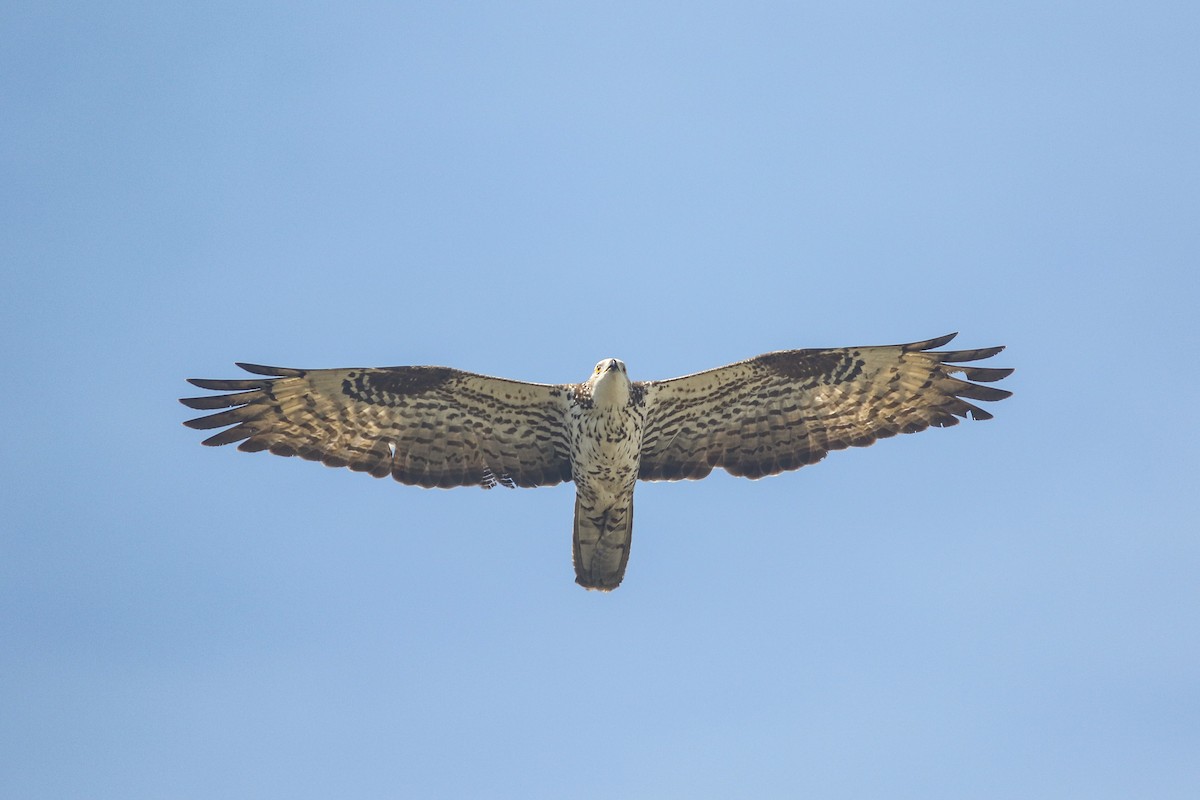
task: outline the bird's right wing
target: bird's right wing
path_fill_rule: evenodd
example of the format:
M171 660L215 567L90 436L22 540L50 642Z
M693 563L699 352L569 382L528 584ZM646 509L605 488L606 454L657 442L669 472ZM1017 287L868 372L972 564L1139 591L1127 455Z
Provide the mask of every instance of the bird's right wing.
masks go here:
M208 429L232 426L203 441L207 446L240 442L239 450L300 457L425 487L447 487L469 485L544 486L572 480L565 423L570 386L527 383L484 376L443 367L409 367L307 370L239 364L246 371L267 377L237 380L189 379L196 387L233 393L181 399L191 409L224 411L185 422L191 428Z

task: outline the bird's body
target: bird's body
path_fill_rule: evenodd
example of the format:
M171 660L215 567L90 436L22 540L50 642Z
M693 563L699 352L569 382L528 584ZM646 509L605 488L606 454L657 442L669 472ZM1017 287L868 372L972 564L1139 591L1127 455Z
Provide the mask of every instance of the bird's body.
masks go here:
M578 580L588 588L611 589L620 583L629 556L632 528L634 487L638 477L646 417L645 403L635 396L623 363L614 358L599 363L585 389L575 394L569 409L567 425L571 444L572 478L576 485L573 554Z
M185 423L200 430L233 425L204 441L211 446L240 442L238 449L301 457L422 486L539 486L574 480L576 497L573 551L577 582L589 589L611 590L621 583L629 556L636 480L700 479L717 467L752 479L817 462L830 450L870 444L879 438L957 423L960 418L988 419L991 415L964 399L995 401L1011 393L971 382L1001 380L1013 371L961 365L997 354L1002 348L931 353L950 337L894 346L780 351L704 372L665 381L630 382L623 361L601 360L586 383L557 385L520 382L437 367L307 370L241 365L246 371L270 377L240 380L191 379L196 386L234 393L181 400L192 409L228 409Z

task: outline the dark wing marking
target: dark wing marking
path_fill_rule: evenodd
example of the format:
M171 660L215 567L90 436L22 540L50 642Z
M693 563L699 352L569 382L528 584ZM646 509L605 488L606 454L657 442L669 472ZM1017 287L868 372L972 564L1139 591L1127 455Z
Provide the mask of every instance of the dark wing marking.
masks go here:
M853 446L866 446L883 437L958 424L959 418L990 419L992 415L968 401L998 401L1012 393L972 382L993 382L1009 375L1013 370L959 365L998 354L1002 347L946 352L930 352L954 339L955 333L935 339L896 346L780 351L682 378L646 383L647 421L639 478L646 480L700 479L719 466L734 475L756 478L818 462L830 451Z
M239 364L245 371L269 377L239 380L189 379L193 385L230 394L181 399L182 404L201 410L229 409L184 423L197 430L232 426L202 442L208 446L240 442L238 449L251 452L266 450L281 456L294 456L427 487L472 485L543 486L570 480L569 448L564 422L570 386L534 384L489 377L442 367L303 370Z

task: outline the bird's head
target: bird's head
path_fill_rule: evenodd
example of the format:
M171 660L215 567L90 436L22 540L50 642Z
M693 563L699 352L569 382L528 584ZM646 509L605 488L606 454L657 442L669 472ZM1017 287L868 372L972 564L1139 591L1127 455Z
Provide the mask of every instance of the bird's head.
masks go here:
M601 403L624 403L628 401L630 384L624 362L614 358L606 358L597 363L588 382L592 385L592 395L594 400Z
M614 370L622 374L626 373L626 367L624 363L618 359L612 358L606 358L597 363L594 369L592 379L594 381L598 379L606 373Z

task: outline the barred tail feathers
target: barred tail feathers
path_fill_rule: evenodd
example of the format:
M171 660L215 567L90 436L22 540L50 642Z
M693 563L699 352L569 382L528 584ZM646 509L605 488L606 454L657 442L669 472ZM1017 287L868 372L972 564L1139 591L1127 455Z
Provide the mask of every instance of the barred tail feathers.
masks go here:
M629 557L631 542L633 515L632 494L628 497L627 502L590 510L583 506L581 499L577 493L575 509L573 545L573 556L577 583L588 590L610 591L616 588L622 581Z

